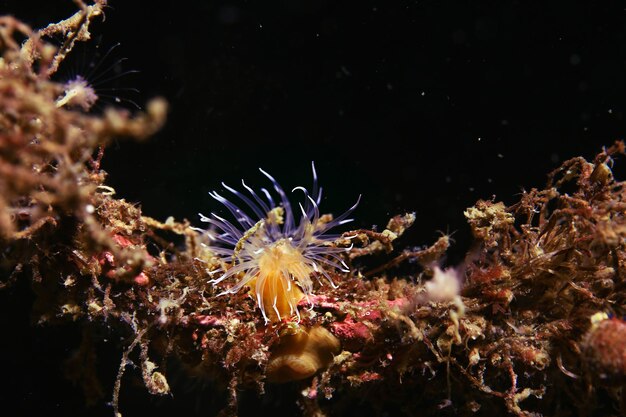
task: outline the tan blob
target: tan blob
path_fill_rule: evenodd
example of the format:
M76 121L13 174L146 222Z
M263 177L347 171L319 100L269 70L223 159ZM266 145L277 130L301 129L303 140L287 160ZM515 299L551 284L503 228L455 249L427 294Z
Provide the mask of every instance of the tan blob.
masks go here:
M293 335L282 336L278 346L273 351L266 371L268 382L283 383L307 378L313 375L321 369L328 367L333 362L333 355L340 351L340 342L332 333L320 326L316 326L310 329L304 329Z

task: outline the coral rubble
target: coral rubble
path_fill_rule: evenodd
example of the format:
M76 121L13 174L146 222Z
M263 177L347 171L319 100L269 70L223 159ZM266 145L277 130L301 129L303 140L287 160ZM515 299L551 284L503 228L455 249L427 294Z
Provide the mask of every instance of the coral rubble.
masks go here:
M177 390L168 377L167 361L175 361L188 377L203 377L215 387L214 394L228 399L222 412L236 415L240 391L270 392L277 383L294 387L292 400L307 415L335 415L358 409L381 414L384 410L403 415L490 415L505 412L515 415L625 413L626 341L626 270L626 183L617 182L611 173L612 157L625 151L621 141L598 154L592 162L575 157L550 174L545 189L524 192L517 203L508 207L497 201L479 201L465 212L476 242L460 267L441 270L438 263L451 242L446 235L426 249L399 251L393 242L416 220L412 214L392 218L384 231L354 230L344 233L334 244L353 247L345 256L353 272L332 271L337 288L323 286L297 306L302 317L265 322L249 292L216 296L221 290L210 284L212 267L223 261L201 244L206 236L193 230L187 222L158 221L144 215L140 209L116 197L99 165L106 145L115 137L146 138L163 124L167 107L161 99L148 103L146 112L134 116L123 110L109 109L99 116L86 112L84 106L69 106L65 87L50 78L76 42L89 40L89 23L103 12L104 0L89 6L82 4L75 16L37 31L10 17L0 17L0 264L3 288L27 280L36 298L33 308L38 324L77 322L85 330L79 352L83 364L92 364L97 353L94 329L105 328L122 336L117 376L112 392L104 393L94 366L68 367L68 375L82 383L88 402L109 394L116 415L123 415L124 372L138 372L150 394L161 395ZM397 255L390 262L360 272L361 260L385 253ZM65 37L60 49L45 40L52 35Z

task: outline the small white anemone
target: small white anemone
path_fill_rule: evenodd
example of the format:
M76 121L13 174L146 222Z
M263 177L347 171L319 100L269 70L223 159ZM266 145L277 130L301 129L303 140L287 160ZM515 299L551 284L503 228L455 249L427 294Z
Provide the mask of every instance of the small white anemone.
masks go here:
M84 111L89 111L98 99L98 97L93 87L89 84L87 80L81 76L78 76L64 84L64 94L56 100L56 105L58 108L63 107L79 107Z
M136 88L122 87L104 87L109 83L131 74L138 73L138 70L121 70L121 65L127 58L120 58L109 64L109 58L120 45L120 42L109 48L97 61L91 62L88 68L85 68L84 75L77 75L63 84L63 91L56 100L57 109L62 107L73 109L79 108L86 112L90 111L99 100L119 104L129 105L134 108L140 109L140 106L134 101L126 97L119 96L118 92L140 92Z

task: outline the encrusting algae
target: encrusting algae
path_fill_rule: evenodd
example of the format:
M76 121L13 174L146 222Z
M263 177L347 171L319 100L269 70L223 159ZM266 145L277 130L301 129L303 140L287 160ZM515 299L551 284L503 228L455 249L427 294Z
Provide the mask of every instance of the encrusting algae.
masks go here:
M479 201L465 213L476 241L460 268L440 269L441 259L451 243L446 235L425 249L398 249L396 240L416 219L412 214L394 216L382 232L358 228L334 235L325 232L348 221L347 214L334 217L319 212L320 194L315 177L311 192L299 187L303 202L294 211L284 191L268 173L274 192L255 191L242 182L246 194L227 187L245 206L246 213L215 192L213 196L230 210L237 225L219 215L201 216L210 228L199 232L186 221L157 221L114 195L100 166L106 145L118 136L146 138L163 124L167 107L161 99L148 104L144 114L108 108L100 116L64 103L65 87L49 78L76 43L89 40L89 22L101 15L104 0L88 6L79 1L78 13L66 20L37 31L11 17L0 17L0 205L1 287L8 291L27 281L35 297L33 317L41 325L73 322L83 330L78 354L66 363L68 377L84 388L86 403L103 405L107 395L117 417L130 405L122 394L133 387L122 380L126 371L138 375L152 395L165 395L180 390L171 373L205 378L216 400L205 413L237 414L241 401L259 401L258 407L268 407L278 383L284 391L280 400L298 404L304 415L372 414L417 415L483 415L624 414L626 281L626 183L615 181L611 168L613 159L625 151L622 141L600 152L593 161L575 157L550 174L545 189L524 192L512 207L496 201ZM108 380L95 365L103 331L121 336L117 348L122 361L108 365L118 370L115 381ZM244 390L266 395L265 400L238 398ZM66 40L59 49L45 39L61 35ZM360 260L366 257L375 266L365 269ZM149 254L148 245L160 249Z

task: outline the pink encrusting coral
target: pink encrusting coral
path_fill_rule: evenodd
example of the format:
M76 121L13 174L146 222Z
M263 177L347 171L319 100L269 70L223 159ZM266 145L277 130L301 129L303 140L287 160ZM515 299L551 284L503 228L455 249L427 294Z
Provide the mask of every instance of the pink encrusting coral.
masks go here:
M205 245L208 250L220 257L227 263L221 270L210 271L214 274L222 273L211 282L218 285L230 277L240 277L237 283L225 289L220 295L236 293L248 285L266 322L279 320L295 315L299 318L297 304L304 297L308 297L313 291L312 275L319 279L322 275L331 286L335 286L329 270L350 271L340 254L350 249L334 245L340 235L326 233L331 229L352 221L349 216L358 205L360 196L355 204L337 218L320 214L319 207L322 196L322 189L319 185L314 163L312 163L313 181L311 194L305 187L295 187L292 191L302 191L305 202L299 203L300 221L295 221L297 216L284 190L272 176L260 168L261 173L269 179L280 199L277 205L268 189L260 188L265 200L242 180L242 186L249 192L249 197L223 183L224 187L244 203L249 213L214 191L209 194L228 209L235 219L238 225L214 213L209 216L200 215L201 221L210 224L215 230L210 229L205 233L215 244Z

